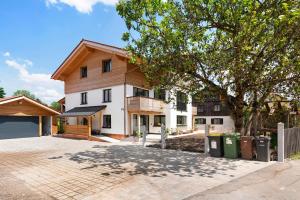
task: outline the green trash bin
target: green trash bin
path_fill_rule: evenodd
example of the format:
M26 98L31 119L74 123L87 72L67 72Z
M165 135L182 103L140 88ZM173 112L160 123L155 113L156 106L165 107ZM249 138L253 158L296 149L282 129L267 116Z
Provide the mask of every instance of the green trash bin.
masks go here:
M224 156L225 158L229 158L234 159L239 157L240 151L240 134L238 133L232 133L228 134L224 134L223 140L224 148Z

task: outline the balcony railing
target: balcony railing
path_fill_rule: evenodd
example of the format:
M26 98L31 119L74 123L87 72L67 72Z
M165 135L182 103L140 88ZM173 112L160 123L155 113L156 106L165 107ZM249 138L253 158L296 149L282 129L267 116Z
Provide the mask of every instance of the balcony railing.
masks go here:
M128 97L127 100L127 108L129 112L149 112L160 113L164 112L165 106L166 108L166 104L164 101L152 98L144 97Z

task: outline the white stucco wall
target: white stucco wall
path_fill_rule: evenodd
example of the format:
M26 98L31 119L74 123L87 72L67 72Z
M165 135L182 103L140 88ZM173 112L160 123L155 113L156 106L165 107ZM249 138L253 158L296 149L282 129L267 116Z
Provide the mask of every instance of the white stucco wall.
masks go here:
M124 85L113 86L113 87L97 89L93 90L85 91L82 92L87 92L87 100L88 104L81 105L81 92L66 94L66 111L67 111L75 107L97 106L104 105L108 106L101 112L101 115L96 115L93 119L93 129L97 129L101 128L101 133L109 133L124 134ZM100 119L102 122L102 114L104 115L106 114L111 115L111 128L103 128L98 126ZM111 96L112 102L106 103L103 102L103 89L111 89Z
M235 130L234 122L232 118L229 116L196 116L195 119L200 118L205 118L206 120L206 124L210 125L210 131L213 132L218 132L222 133L231 132ZM211 119L214 118L223 118L223 124L211 124ZM205 130L205 125L203 124L195 124L196 131L197 130L201 132L204 132Z

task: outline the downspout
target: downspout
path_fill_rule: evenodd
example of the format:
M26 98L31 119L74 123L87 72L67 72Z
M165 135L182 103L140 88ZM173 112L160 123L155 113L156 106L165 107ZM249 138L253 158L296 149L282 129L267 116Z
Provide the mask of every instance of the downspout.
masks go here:
M126 84L127 80L126 81L127 75L127 71L125 74L124 90L124 135L126 135L127 131L127 125L126 127L127 119L126 121L127 115L127 100L126 96L127 96Z

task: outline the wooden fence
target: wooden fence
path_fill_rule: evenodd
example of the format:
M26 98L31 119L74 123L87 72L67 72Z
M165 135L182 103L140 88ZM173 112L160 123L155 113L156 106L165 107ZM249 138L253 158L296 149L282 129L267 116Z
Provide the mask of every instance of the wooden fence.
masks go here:
M64 134L73 134L80 135L89 136L89 127L85 125L65 125L64 128Z
M284 130L284 157L287 158L294 154L298 152L300 152L300 128L296 127L297 128L289 128Z

